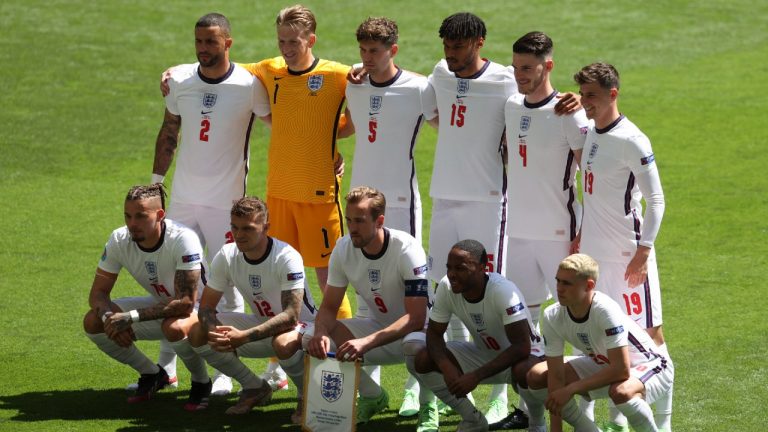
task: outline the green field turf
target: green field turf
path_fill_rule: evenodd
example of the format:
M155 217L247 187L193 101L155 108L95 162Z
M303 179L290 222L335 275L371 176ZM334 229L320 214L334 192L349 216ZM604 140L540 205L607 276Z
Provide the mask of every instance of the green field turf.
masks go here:
M180 390L161 392L155 401L139 406L127 406L123 386L136 378L134 372L105 357L83 334L81 322L96 264L110 231L122 224L123 197L130 186L150 180L155 138L164 114L157 81L166 66L194 61L193 26L198 17L214 10L229 16L234 30L233 60L247 62L277 55L273 23L277 11L290 3L271 1L204 2L5 0L0 4L0 78L3 84L0 119L0 431L108 431L299 430L285 425L293 407L294 391L280 393L264 411L233 418L222 413L236 398L213 398L209 411L192 415L182 410L190 377L179 363ZM575 90L570 76L583 65L599 60L614 63L622 74L620 109L652 139L668 204L657 245L664 304L665 332L676 367L674 427L676 431L762 431L768 422L768 335L763 279L768 269L768 159L766 155L768 108L768 3L742 0L543 2L367 1L308 1L319 19L317 55L350 64L358 61L354 29L368 15L386 15L399 22L401 37L398 65L427 75L442 53L436 30L445 15L468 9L485 18L489 32L483 55L504 64L510 62L512 41L532 29L545 31L555 39L555 86L561 90ZM392 397L389 411L360 431L415 431L415 421L396 418L405 367L387 367L382 375ZM428 226L431 204L427 194L436 133L426 127L417 147L418 174L424 200L424 222ZM263 195L267 138L260 125L253 134L249 193ZM114 290L117 296L141 293L125 273ZM354 147L348 138L340 145L350 167ZM445 430L454 430L458 417L444 418ZM156 344L139 344L155 357ZM249 361L260 373L264 361ZM484 406L485 389L476 398Z

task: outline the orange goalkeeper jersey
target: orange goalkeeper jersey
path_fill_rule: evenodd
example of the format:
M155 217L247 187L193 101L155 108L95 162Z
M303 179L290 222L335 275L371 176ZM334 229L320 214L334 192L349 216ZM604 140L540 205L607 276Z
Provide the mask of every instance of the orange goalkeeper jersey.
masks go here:
M336 202L338 191L338 185L334 171L334 161L337 157L336 136L345 98L346 78L349 67L335 62L317 59L309 69L299 72L289 71L282 57L276 57L256 63L242 65L262 82L268 93L272 116L272 127L268 157L267 194L272 197L291 201L316 204Z

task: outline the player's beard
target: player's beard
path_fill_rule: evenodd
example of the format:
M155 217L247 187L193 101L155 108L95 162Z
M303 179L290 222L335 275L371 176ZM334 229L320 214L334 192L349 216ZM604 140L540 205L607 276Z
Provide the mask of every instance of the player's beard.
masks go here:
M197 55L198 60L201 66L207 68L216 66L220 62L222 58L222 54L215 55L206 53L209 57L208 60L203 60L200 58L200 54Z

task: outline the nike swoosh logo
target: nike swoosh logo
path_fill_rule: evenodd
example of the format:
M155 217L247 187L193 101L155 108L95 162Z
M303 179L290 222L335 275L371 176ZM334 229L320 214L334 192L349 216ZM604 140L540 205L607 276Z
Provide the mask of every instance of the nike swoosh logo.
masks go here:
M377 112L369 112L369 116L372 116L378 114Z
M283 78L281 77L274 77L274 80L277 81Z
M201 115L206 115L212 113L212 109L211 111L205 112L206 111L201 111Z
M518 134L518 138L521 139L527 137L527 135L524 135Z
M461 99L467 96L468 95L457 95L456 97L457 99Z
M332 253L321 253L321 258L324 258L330 255Z
M371 291L373 292L378 291L381 289L379 288L375 288L371 287Z

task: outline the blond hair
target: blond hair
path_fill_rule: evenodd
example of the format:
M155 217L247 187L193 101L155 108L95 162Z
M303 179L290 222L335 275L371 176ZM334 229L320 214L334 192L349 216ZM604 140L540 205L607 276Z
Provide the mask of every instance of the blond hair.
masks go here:
M288 26L295 30L298 30L302 32L315 33L316 29L316 20L314 15L310 9L302 5L298 4L293 6L287 7L280 11L276 19L276 26Z
M591 279L596 282L599 275L599 267L596 261L591 257L585 254L572 254L564 259L559 265L558 269L573 271L577 274L577 276L583 279Z

